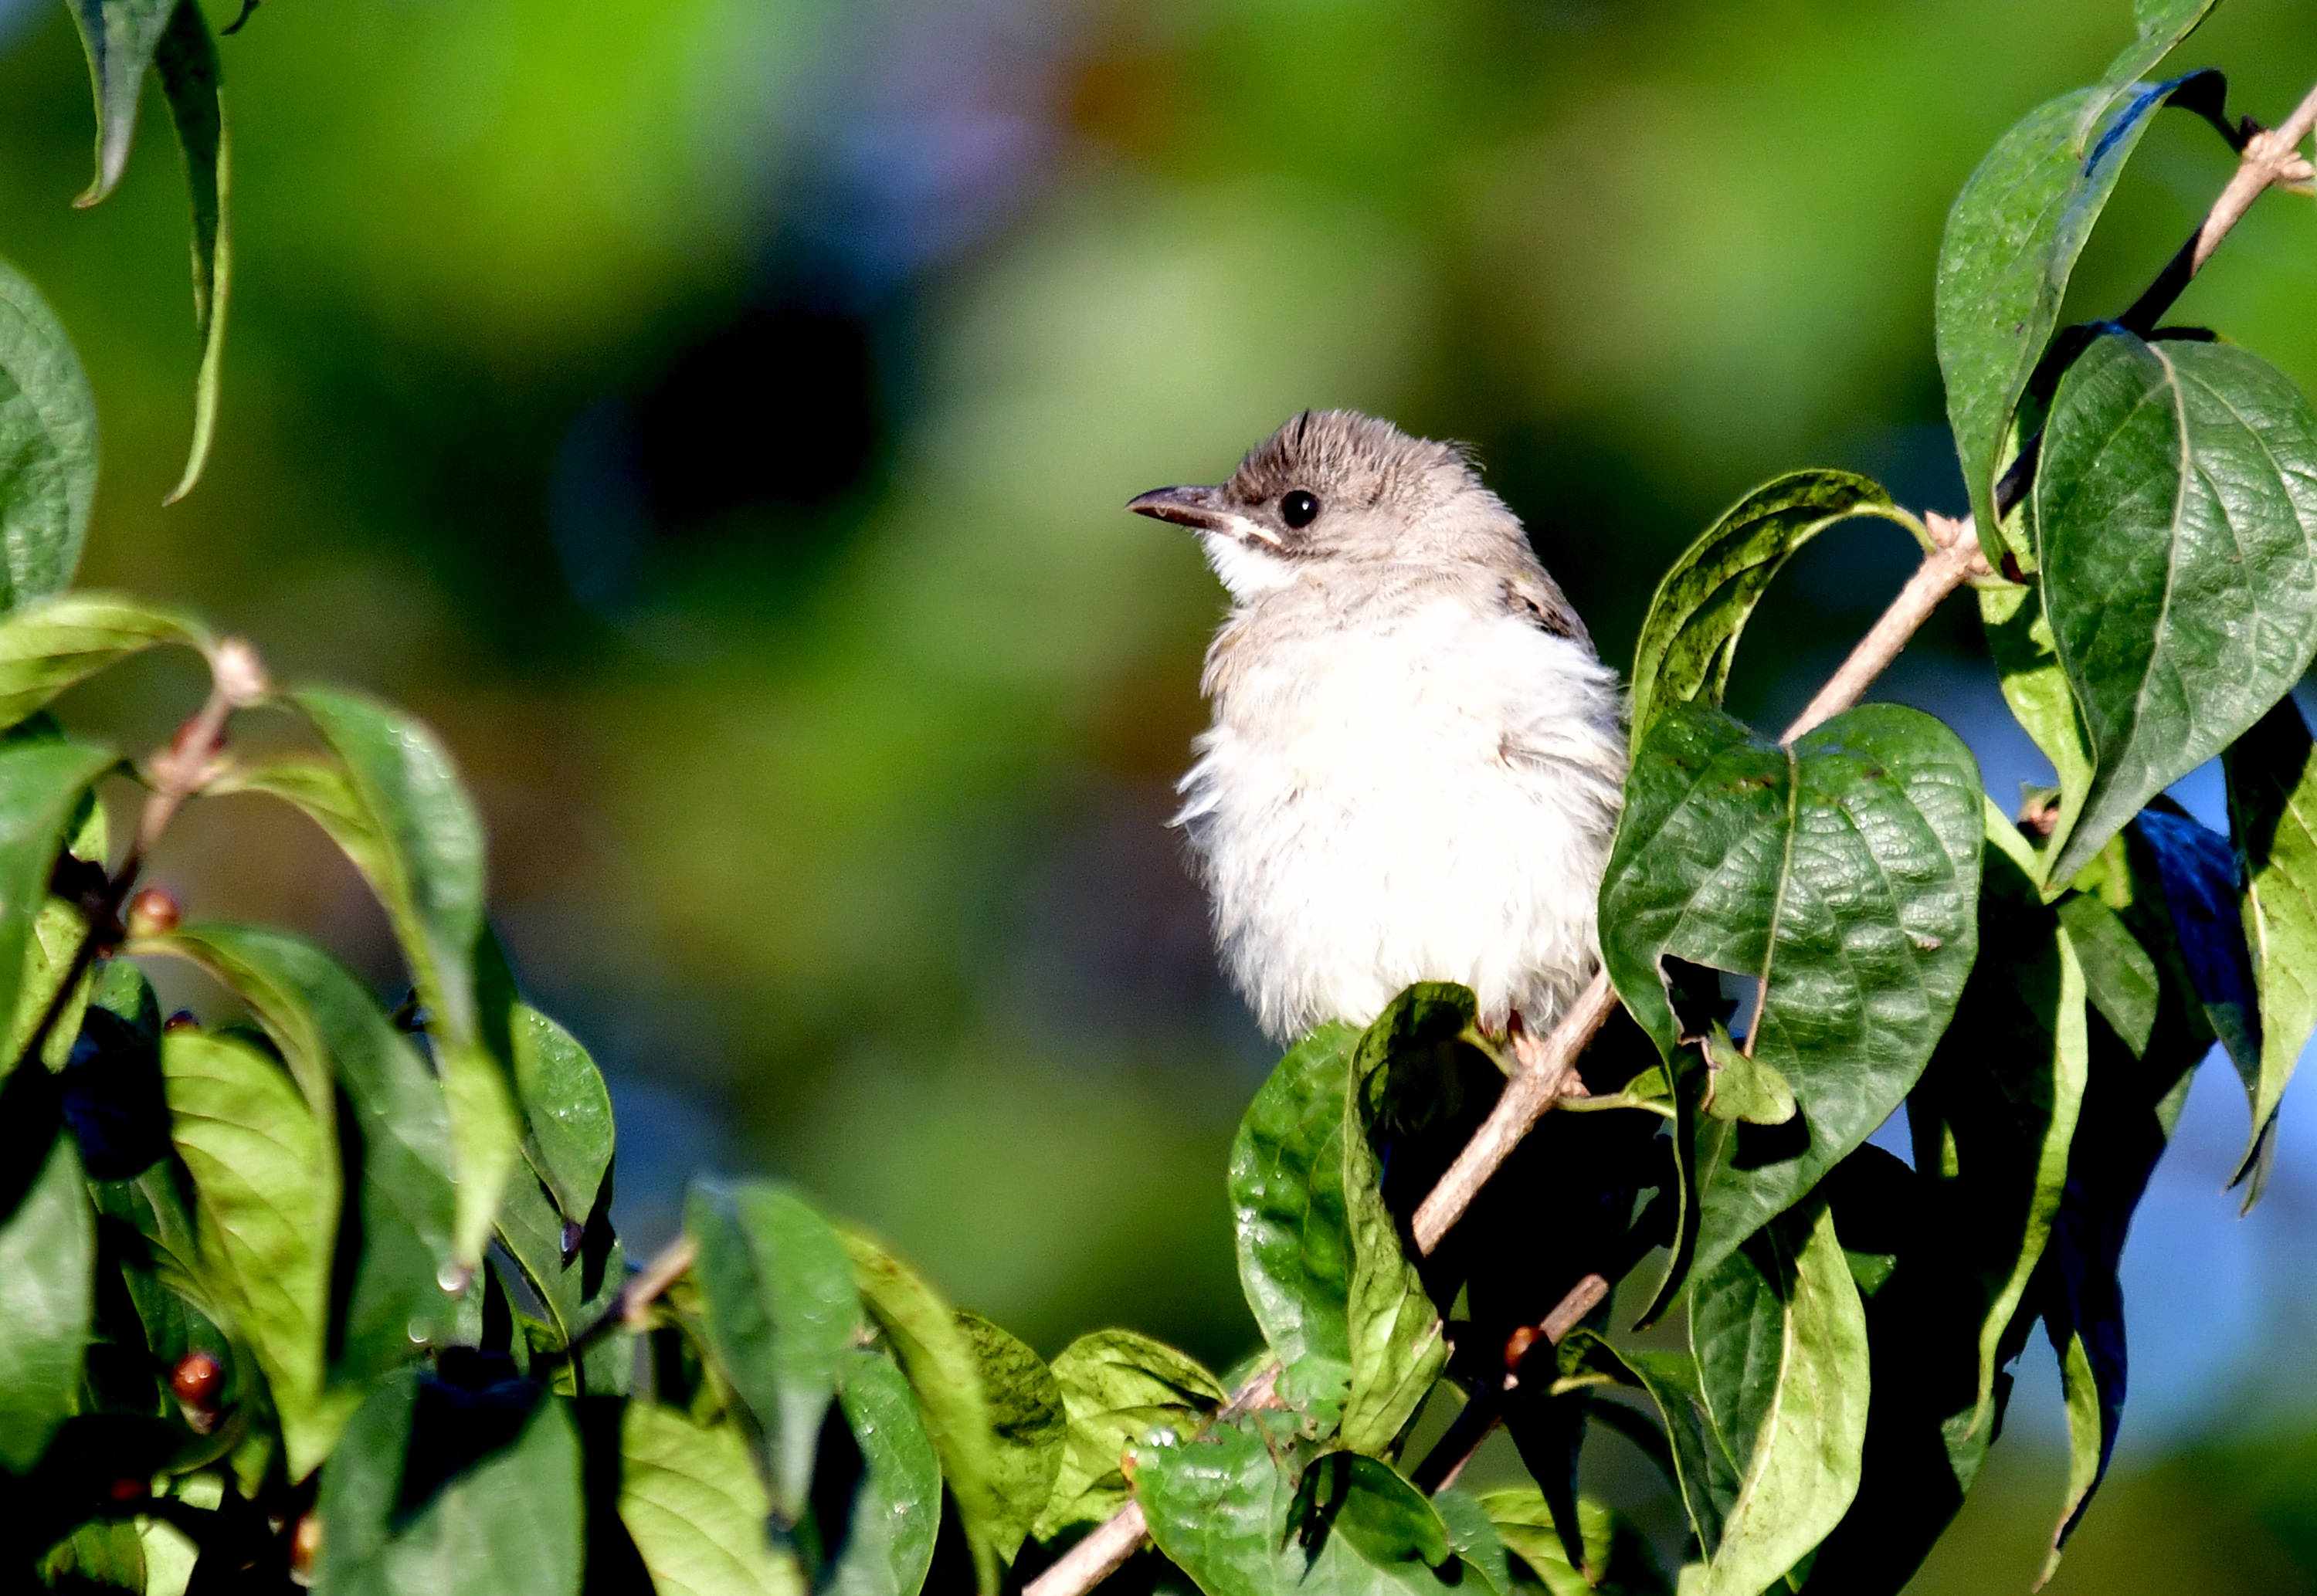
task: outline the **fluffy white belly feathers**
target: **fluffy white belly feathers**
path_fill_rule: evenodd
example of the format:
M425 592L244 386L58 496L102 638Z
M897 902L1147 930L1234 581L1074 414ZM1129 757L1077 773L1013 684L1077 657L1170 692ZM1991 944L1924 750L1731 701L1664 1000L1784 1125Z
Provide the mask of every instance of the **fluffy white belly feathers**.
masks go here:
M1595 905L1624 771L1620 691L1512 518L1454 450L1407 438L1383 424L1333 412L1288 424L1221 489L1162 489L1134 506L1196 527L1237 602L1211 648L1203 688L1215 708L1178 814L1210 894L1223 963L1267 1032L1284 1041L1331 1018L1365 1022L1410 982L1436 978L1471 985L1491 1030L1513 1017L1542 1031L1588 978L1596 962Z

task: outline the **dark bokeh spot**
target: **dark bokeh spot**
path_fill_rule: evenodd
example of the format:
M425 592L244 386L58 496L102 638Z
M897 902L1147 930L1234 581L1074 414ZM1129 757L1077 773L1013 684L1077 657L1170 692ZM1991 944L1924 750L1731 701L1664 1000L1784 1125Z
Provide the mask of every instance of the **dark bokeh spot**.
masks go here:
M685 351L632 406L637 463L652 521L664 535L698 529L738 511L815 509L860 481L874 459L882 427L871 332L863 319L832 308L791 300L751 309Z

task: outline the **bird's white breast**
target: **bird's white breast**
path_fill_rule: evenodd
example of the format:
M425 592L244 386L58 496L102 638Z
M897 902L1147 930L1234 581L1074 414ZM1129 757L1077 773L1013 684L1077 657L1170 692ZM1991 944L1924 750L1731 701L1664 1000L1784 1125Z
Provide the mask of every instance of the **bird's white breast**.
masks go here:
M1511 1012L1542 1028L1588 976L1595 957L1595 897L1615 819L1624 761L1614 680L1587 647L1461 591L1395 606L1391 613L1337 614L1308 603L1276 617L1244 611L1221 639L1209 675L1217 714L1182 785L1184 825L1208 878L1223 959L1269 1033L1287 1039L1328 1019L1371 1020L1401 987L1419 979L1457 980L1477 991L1484 1023L1500 1027Z

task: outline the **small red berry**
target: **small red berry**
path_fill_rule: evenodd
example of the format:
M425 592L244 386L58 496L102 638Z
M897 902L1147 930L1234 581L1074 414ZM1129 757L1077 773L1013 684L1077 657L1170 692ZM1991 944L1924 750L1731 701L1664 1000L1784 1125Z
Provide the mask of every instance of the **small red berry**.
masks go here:
M318 1561L323 1536L322 1523L317 1512L309 1511L300 1517L292 1531L291 1549L291 1560L292 1570L300 1574L309 1573Z
M142 1500L148 1493L148 1482L132 1477L121 1477L114 1481L110 1487L110 1497L116 1502L129 1502Z
M174 931L181 921L181 909L176 898L164 888L149 887L139 891L130 901L126 919L127 927L131 936L140 938L165 935Z
M181 1009L171 1013L165 1022L164 1030L177 1030L199 1028L199 1018L190 1010Z
M1537 1332L1530 1326L1524 1325L1516 1328L1507 1338L1504 1352L1505 1364L1507 1370L1516 1370L1538 1337Z
M171 1381L172 1389L180 1401L195 1409L210 1410L216 1407L223 1381L223 1369L218 1360L208 1351L195 1350L178 1360L172 1371Z

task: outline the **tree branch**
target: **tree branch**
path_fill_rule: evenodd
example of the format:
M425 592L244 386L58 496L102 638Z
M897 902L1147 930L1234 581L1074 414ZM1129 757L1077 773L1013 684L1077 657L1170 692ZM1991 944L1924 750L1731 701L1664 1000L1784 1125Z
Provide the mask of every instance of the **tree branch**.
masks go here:
M1429 1255L1538 1119L1570 1091L1576 1060L1617 1006L1606 971L1597 973L1543 1039L1516 1031L1512 1041L1522 1069L1511 1078L1489 1118L1418 1208L1412 1226L1419 1251ZM1933 513L1924 518L1937 548L1781 738L1787 745L1856 703L1942 601L1974 577L1990 575L1971 520L1955 521ZM2309 183L2317 171L2297 147L2317 131L2317 86L2275 131L2256 132L2246 141L2238 171L2177 260L2125 317L2147 313L2152 327L2257 199L2271 186ZM1124 1564L1141 1545L1148 1528L1139 1503L1130 1502L1025 1588L1023 1596L1080 1596ZM1247 1384L1223 1413L1231 1414L1277 1402L1271 1389L1279 1373L1275 1365ZM2033 473L2033 440L2021 452L2026 467L2008 474L1998 508L2005 514L2023 497Z

